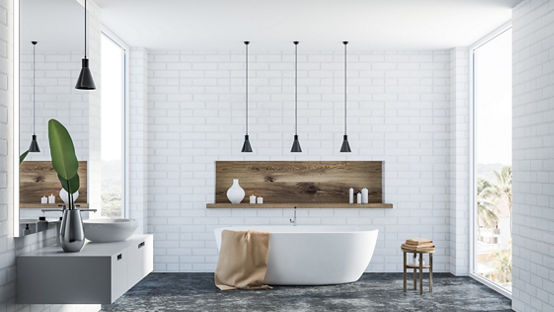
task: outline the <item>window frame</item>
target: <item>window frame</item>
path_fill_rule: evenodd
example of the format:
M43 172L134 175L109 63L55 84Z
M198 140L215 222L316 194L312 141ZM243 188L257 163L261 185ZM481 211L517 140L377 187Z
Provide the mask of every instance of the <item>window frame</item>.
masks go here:
M470 101L469 110L470 121L469 148L469 185L470 189L469 204L469 240L470 255L469 268L469 276L474 279L494 290L508 298L512 299L512 292L505 288L475 273L476 252L475 251L475 232L477 224L477 213L476 196L477 188L475 158L476 127L475 120L476 114L474 85L475 81L474 70L475 72L474 56L475 50L504 33L512 29L512 22L511 20L489 33L470 46L469 52L469 78L470 82L469 87L469 97Z

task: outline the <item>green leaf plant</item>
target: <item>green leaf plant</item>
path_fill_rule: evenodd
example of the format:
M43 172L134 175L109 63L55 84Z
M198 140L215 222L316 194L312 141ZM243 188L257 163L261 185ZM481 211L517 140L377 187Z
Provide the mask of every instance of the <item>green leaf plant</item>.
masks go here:
M48 121L48 134L52 164L53 168L57 173L62 186L68 193L69 201L69 205L68 209L75 209L73 195L80 187L79 178L77 173L79 164L76 156L73 142L70 135L65 127L61 123L54 119Z
M26 151L20 155L19 159L19 163L21 166L21 164L25 159L29 153L29 150Z

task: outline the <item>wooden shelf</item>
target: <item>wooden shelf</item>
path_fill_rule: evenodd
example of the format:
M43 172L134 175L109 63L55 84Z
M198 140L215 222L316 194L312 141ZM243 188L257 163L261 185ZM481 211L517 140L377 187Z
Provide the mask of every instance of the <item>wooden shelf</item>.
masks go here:
M296 206L298 208L367 208L393 208L393 204L383 203L358 204L338 203L272 203L256 204L242 203L238 204L224 203L208 203L205 208L292 208Z
M63 205L61 204L43 204L37 203L39 204L25 203L20 203L19 206L21 208L28 208L47 209L61 209L62 207L58 205ZM76 208L89 208L89 204L87 203L76 203L74 204L78 207Z

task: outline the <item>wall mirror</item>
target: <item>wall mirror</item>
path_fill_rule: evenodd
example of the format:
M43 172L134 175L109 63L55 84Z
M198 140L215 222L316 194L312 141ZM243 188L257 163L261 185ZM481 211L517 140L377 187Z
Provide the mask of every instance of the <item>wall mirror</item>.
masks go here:
M48 120L54 118L66 126L73 139L77 156L80 162L79 173L81 180L80 192L76 204L83 208L88 207L87 190L87 175L89 116L89 92L76 90L75 86L80 70L84 39L83 8L76 0L19 0L19 7L19 125L19 153L21 157L19 167L19 236L31 234L45 229L55 224L62 214L58 211L63 203L64 192L60 194L61 186L52 167L48 139Z

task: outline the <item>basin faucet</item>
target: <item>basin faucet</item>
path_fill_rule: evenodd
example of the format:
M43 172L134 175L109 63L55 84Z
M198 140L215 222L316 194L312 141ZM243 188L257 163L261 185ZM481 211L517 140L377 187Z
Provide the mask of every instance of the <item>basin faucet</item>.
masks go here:
M293 218L289 219L289 222L294 226L296 226L296 218L297 220L296 213L296 208L298 207L294 206L293 214Z

